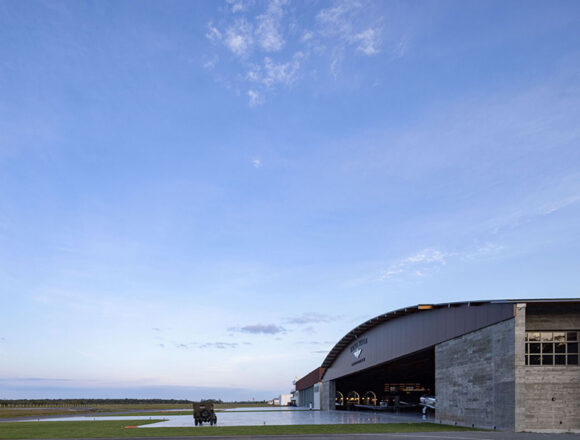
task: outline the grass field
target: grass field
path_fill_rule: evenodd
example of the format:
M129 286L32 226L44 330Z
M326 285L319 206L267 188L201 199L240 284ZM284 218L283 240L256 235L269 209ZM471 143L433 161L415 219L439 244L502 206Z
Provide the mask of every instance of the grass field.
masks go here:
M470 429L437 424L423 423L365 424L341 425L305 425L269 426L211 427L159 428L124 428L128 426L141 426L160 421L160 420L130 420L126 421L49 422L16 422L0 423L0 439L19 439L96 438L119 437L186 436L249 436L272 435L313 434L342 434L375 433L416 432L465 431Z
M86 414L95 415L99 414L106 415L111 412L122 412L123 414L140 415L153 415L157 413L146 413L145 410L176 410L175 413L168 413L168 415L187 415L192 411L188 405L180 404L105 404L99 405L72 407L38 408L0 408L0 419L26 417L30 417L34 418L38 417L59 415L68 416L74 416ZM224 403L215 405L215 409L219 410L224 409L244 407L255 407L264 406L264 403L256 404L247 404Z

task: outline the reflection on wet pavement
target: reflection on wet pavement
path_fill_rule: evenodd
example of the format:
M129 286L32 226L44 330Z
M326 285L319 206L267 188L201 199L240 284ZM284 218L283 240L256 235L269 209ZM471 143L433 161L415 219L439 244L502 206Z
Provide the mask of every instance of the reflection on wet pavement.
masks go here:
M422 422L420 414L412 413L402 413L398 414L387 412L357 411L306 411L299 408L292 410L276 408L262 408L251 410L244 408L237 408L217 413L218 419L218 426L247 426L270 425L306 425L329 424L362 424ZM54 421L127 420L145 420L162 418L167 420L157 423L148 425L145 427L194 427L193 416L135 416L85 417L74 417L50 419Z

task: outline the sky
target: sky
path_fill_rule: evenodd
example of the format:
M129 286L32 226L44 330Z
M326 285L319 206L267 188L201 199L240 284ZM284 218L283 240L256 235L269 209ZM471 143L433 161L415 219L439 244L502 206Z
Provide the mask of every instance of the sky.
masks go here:
M414 304L509 298L580 298L580 3L576 1L310 1L276 0L179 1L117 0L83 1L0 0L0 398L102 397L267 399L290 390L293 380L318 367L334 344L352 328L379 314Z

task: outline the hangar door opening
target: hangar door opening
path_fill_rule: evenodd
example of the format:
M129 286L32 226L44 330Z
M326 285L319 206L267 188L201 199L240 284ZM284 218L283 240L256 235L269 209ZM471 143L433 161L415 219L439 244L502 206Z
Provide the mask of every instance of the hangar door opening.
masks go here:
M352 410L359 409L410 410L420 410L419 399L422 395L435 395L435 370L434 347L429 348L357 373L336 379L336 409Z

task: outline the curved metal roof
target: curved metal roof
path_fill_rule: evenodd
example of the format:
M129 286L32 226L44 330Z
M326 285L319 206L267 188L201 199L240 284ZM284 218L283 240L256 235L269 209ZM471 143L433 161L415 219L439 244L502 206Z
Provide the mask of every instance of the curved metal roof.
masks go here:
M326 369L330 367L341 352L357 338L369 330L385 322L404 316L422 311L435 309L468 306L475 306L484 304L499 303L525 303L542 302L580 302L579 298L560 298L558 299L519 299L487 300L443 303L437 304L420 304L395 310L375 317L364 322L347 333L331 350L326 357L321 365L322 368Z

